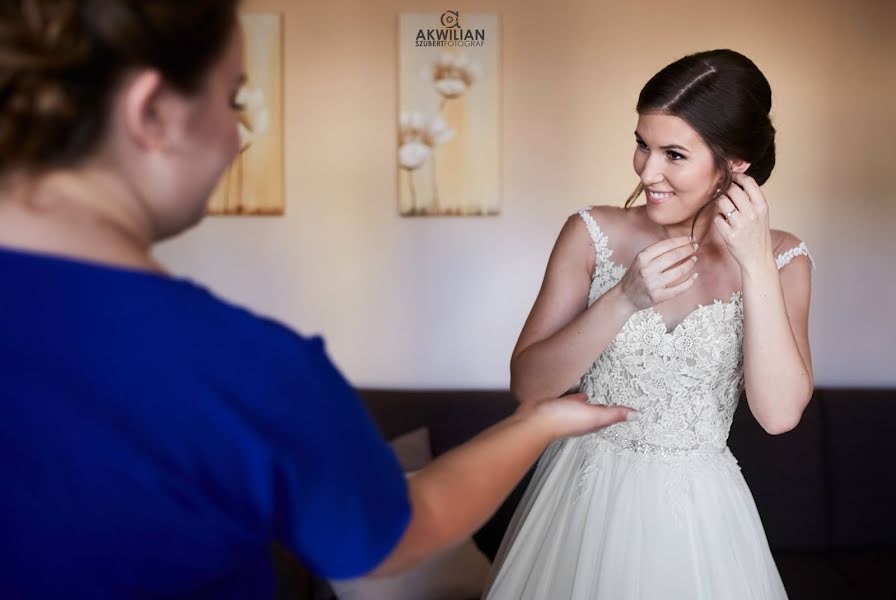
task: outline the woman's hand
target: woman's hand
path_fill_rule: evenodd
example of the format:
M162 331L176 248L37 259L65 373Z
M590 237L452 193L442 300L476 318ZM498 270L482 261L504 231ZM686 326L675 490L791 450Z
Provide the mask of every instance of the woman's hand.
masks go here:
M637 310L645 309L681 294L692 286L697 274L693 272L696 261L693 257L696 251L690 238L682 236L660 241L647 247L637 254L623 277L617 285L623 297Z
M586 434L619 422L638 420L640 413L634 409L622 406L608 406L589 404L585 393L577 393L554 399L525 403L521 405L516 414L522 418L531 418L548 428L551 437L555 439Z
M733 176L733 182L725 193L716 200L719 213L714 219L713 223L732 255L744 269L760 265L772 256L772 248L767 201L756 182L752 177L737 172ZM725 213L730 215L726 220Z
M585 434L625 419L628 414L640 414L628 408L588 405L585 394L575 394L560 398L523 403L514 415L495 424L472 439L448 451L407 480L412 507L411 520L398 545L380 566L376 568L372 575L391 575L410 568L422 560L460 543L483 525L502 503L551 442L561 438Z

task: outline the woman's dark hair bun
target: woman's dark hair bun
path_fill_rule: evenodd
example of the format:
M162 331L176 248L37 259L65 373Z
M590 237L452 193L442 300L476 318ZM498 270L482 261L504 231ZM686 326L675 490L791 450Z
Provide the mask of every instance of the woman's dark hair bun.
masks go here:
M25 0L7 0L0 5L0 174L19 169L33 172L76 163L94 151L106 128L111 100L124 75L134 68L156 68L169 83L185 93L194 92L201 85L204 75L223 51L235 25L238 0Z
M688 122L701 136L720 159L740 159L751 163L747 173L761 185L767 181L775 165L775 130L771 121L772 93L768 80L754 63L744 55L729 49L718 49L688 55L663 68L649 80L640 93L637 106L638 113L657 111L677 116Z

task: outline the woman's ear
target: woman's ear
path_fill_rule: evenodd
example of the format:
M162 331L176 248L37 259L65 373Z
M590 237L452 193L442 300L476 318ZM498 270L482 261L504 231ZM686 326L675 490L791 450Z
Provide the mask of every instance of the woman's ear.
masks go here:
M750 168L751 163L738 159L730 160L728 162L731 169L732 173L739 173L743 174Z
M146 69L135 74L126 82L119 98L120 106L127 135L132 139L135 145L145 151L166 151L180 136L179 128L183 126L185 111L183 100L167 86L160 73L152 69Z

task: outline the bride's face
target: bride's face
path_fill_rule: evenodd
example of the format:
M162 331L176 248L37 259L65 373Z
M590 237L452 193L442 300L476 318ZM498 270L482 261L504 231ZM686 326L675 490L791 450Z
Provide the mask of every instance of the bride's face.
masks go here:
M720 179L711 150L698 133L684 120L675 116L659 113L647 113L639 116L635 133L636 147L633 159L633 166L645 189L648 217L656 223L667 224L679 223L689 219L709 201Z

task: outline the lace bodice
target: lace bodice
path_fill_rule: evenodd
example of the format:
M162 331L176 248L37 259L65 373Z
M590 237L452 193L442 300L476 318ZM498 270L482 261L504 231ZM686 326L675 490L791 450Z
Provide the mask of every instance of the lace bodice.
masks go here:
M692 311L670 333L659 313L652 307L634 313L581 379L580 390L586 392L590 402L608 405L626 405L641 411L641 421L614 425L596 434L632 448L647 448L666 453L697 450L720 450L725 447L732 419L743 384L743 311L741 291L735 291L727 301L717 299ZM596 263L588 300L589 306L623 277L627 268L612 261L607 238L586 208L578 213L584 220L595 246ZM812 259L804 242L775 258L779 269L801 254Z

